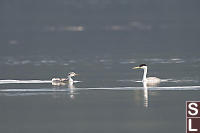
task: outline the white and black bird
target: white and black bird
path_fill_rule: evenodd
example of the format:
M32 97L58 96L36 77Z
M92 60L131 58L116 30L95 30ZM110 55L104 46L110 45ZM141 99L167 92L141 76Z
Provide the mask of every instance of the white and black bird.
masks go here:
M74 82L72 78L73 77L79 75L74 72L70 72L70 74L69 72L67 78L54 78L52 79L52 83L70 83L70 84Z
M155 85L160 83L161 81L162 80L156 77L147 77L147 65L146 64L142 64L140 65L132 68L135 69L143 69L144 70L142 82L144 82L150 85Z

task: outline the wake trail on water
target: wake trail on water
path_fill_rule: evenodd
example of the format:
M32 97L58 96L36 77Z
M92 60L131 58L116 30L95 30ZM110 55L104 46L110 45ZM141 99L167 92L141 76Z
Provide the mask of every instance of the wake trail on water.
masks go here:
M0 80L0 84L37 84L48 83L52 83L52 81L50 80ZM74 81L74 83L83 82L81 81Z
M186 79L179 79L181 80L177 79L161 79L161 83L168 83L166 82L171 83L185 83L189 82L198 83L199 81L198 80ZM122 80L118 80L116 81L123 82L131 82L142 83L142 81L140 80L124 79Z
M23 84L36 83L51 83L51 81L49 80L0 80L0 84Z

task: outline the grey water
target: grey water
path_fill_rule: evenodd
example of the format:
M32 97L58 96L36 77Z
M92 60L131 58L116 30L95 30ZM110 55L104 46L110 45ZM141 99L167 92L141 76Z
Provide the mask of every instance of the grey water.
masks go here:
M155 133L159 132L166 133L170 132L175 133L180 133L185 132L185 102L188 100L199 100L200 94L200 56L199 51L200 45L199 30L200 32L199 4L198 0L189 1L185 0L158 1L134 0L113 1L89 0L82 1L72 0L43 1L27 0L9 1L3 0L0 3L0 123L0 132L7 133L52 133L56 132L63 133L69 132L80 133L85 132L89 133L98 132L120 133L125 132ZM142 70L134 70L131 68L144 63L148 65L148 76L155 76L160 78L162 82L158 85L153 87L144 87L141 81L143 72ZM68 84L56 85L51 84L51 79L55 77L67 78L67 73L73 71L80 74L73 78L76 82L72 87Z

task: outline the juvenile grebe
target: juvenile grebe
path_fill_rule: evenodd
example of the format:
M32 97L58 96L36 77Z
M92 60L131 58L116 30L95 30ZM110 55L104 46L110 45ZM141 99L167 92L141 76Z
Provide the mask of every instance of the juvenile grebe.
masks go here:
M138 66L133 68L134 69L143 69L144 70L142 82L144 82L150 85L155 85L160 83L161 81L159 78L155 77L148 77L147 79L146 75L147 77L147 65L146 64L142 64Z
M68 77L66 78L53 78L52 80L52 84L53 82L56 83L54 82L59 83L73 83L73 81L72 77L77 76L75 75L79 75L74 72L70 72L69 74L68 72Z

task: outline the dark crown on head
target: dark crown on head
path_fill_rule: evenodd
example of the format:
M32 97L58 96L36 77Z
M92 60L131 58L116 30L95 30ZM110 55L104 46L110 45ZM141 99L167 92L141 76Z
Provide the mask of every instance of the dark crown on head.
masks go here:
M148 66L146 64L142 64L140 65L139 66L139 67Z

